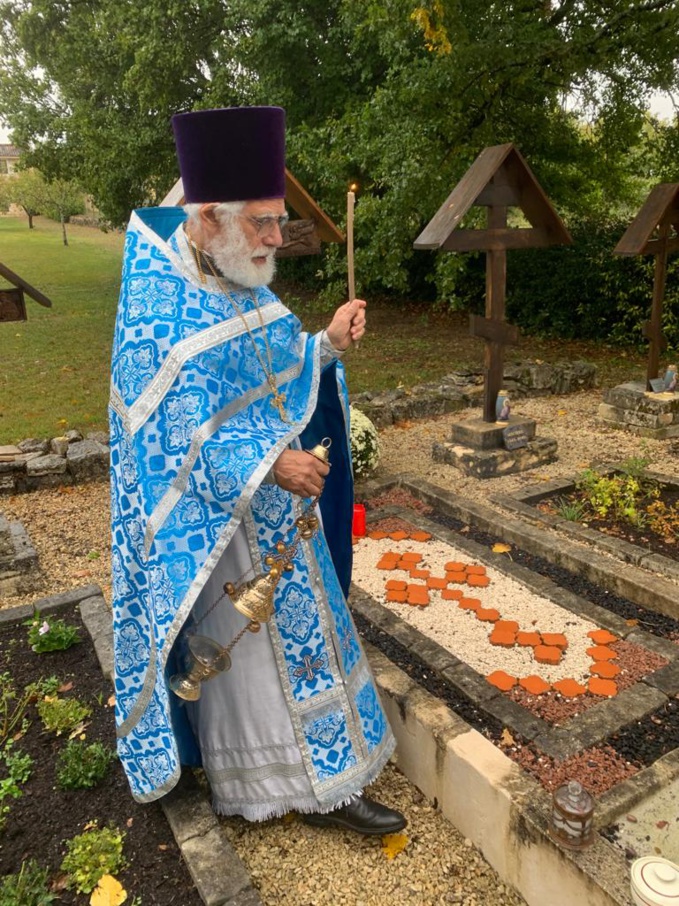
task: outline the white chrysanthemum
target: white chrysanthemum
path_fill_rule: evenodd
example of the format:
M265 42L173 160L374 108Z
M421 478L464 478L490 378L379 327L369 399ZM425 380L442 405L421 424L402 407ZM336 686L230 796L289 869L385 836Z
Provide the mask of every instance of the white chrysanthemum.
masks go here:
M377 429L370 419L359 410L351 405L350 410L350 438L354 475L358 478L366 477L377 467L380 457L380 447Z

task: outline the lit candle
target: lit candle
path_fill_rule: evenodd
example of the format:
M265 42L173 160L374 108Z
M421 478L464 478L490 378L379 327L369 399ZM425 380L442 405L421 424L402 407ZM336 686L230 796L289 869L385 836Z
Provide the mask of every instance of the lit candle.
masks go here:
M354 255L354 228L355 186L352 184L347 194L347 257L348 279L348 297L351 302L355 297Z

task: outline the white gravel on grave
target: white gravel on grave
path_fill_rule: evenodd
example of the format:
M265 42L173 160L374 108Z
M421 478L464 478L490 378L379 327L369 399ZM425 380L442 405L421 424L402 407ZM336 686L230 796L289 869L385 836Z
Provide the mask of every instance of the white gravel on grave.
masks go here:
M528 590L526 586L479 561L472 561L467 554L444 542L434 539L424 542L410 540L374 539L367 537L359 540L354 547L353 582L365 592L484 676L500 669L517 678L536 675L551 683L567 678L582 682L592 677L588 669L593 662L586 652L594 643L587 633L601 627ZM444 564L449 561L484 565L491 584L484 588L452 584L448 587L461 589L464 596L480 599L483 607L497 609L501 619L518 621L519 630L564 633L569 643L559 665L540 664L535 658L532 649L518 646L510 649L490 644L488 638L494 624L480 621L473 612L459 608L457 602L444 600L438 590L430 589L430 605L423 607L386 601L386 583L390 578L425 585L425 580L411 579L406 571L377 569L377 564L386 551L419 553L423 557L416 567L430 570L432 576L445 577Z

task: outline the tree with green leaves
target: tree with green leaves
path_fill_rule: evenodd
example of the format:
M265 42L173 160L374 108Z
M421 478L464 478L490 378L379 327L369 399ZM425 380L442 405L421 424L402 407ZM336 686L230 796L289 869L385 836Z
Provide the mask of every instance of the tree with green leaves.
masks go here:
M61 223L63 244L68 245L66 225L71 216L83 213L85 209L84 194L78 183L73 180L54 179L45 185L46 211L50 218L57 220Z
M33 218L42 213L47 204L46 184L42 174L37 170L32 168L16 172L10 176L6 177L5 188L6 197L9 204L14 204L22 208L27 216L29 229L33 229Z
M0 83L0 107L13 130L13 139L49 177L78 178L105 216L119 225L133 206L157 202L177 176L169 118L175 111L250 102L281 104L287 109L289 166L336 221L342 220L348 183L359 182L356 216L356 274L361 291L418 292L456 304L468 259L458 255L414 253L413 240L484 146L509 141L516 142L557 208L566 217L635 209L645 194L628 149L638 147L647 126L646 103L651 92L679 87L676 47L679 5L675 0L446 0L186 0L148 0L141 6L128 0L5 0L0 9L0 36L5 54ZM329 285L344 290L341 248L328 249L322 265ZM676 124L663 137L667 148L676 147Z

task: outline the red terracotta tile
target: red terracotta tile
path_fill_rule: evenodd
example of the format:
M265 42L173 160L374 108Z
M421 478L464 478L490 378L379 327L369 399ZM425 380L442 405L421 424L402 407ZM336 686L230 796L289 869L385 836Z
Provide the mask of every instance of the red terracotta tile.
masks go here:
M476 615L479 620L483 622L490 622L495 623L499 619L500 615L496 609L480 607L476 609Z
M517 643L522 646L530 647L534 647L541 644L541 636L539 632L531 631L532 632L524 631L519 631L517 634Z
M445 578L429 576L426 581L427 586L432 589L443 589L447 587L447 582Z
M473 598L462 597L458 603L459 608L468 610L477 611L481 606L481 601L477 599Z
M498 620L495 626L495 631L506 631L511 632L515 634L518 633L519 627L519 623L515 621L509 620Z
M446 588L442 590L442 598L445 600L461 600L463 596L463 592L458 589L454 589Z
M612 679L620 673L621 669L618 665L608 661L601 661L590 665L589 669L591 673L605 679Z
M408 602L412 604L414 603L419 604L429 604L429 597L428 590L423 586L409 585L407 593Z
M540 677L535 675L532 675L519 679L519 685L531 695L538 695L543 694L551 689L551 684Z
M377 564L377 569L388 570L393 570L398 568L397 563L398 562L391 559L386 559L382 558Z
M412 562L405 560L401 559L397 561L397 568L405 571L409 571L413 568L414 564Z
M466 567L467 574L473 575L471 574L479 575L486 575L486 567L476 564L471 564Z
M407 585L406 581L400 580L391 579L386 581L385 588L388 590L393 590L404 591L407 589Z
M413 564L420 562L422 559L422 555L418 553L414 552L404 552L401 556L401 560L409 562Z
M510 648L515 646L516 634L510 631L497 629L497 623L488 638L489 642L493 645Z
M466 572L446 571L446 577L447 581L460 584L466 583L467 579L467 575Z
M383 531L377 530L373 530L368 533L368 538L375 540L381 540L388 537L388 533Z
M542 640L544 645L556 647L565 650L568 646L568 641L565 635L561 633L546 633L542 632Z
M423 531L410 532L409 539L418 542L425 542L431 540L432 536L430 533Z
M410 569L409 574L411 578L423 579L427 579L430 574L430 570L424 569Z
M539 663L552 664L558 664L561 659L562 653L561 649L551 646L539 645L534 648L534 656Z
M460 572L466 572L466 564L456 561L448 561L444 566L445 571Z
M408 538L408 533L402 530L398 530L389 533L389 537L393 540L398 541L404 540L404 539Z
M388 589L386 593L386 600L389 602L393 602L402 603L406 601L408 596L406 591L404 590Z
M606 646L614 642L618 641L618 637L617 637L607 630L603 629L599 629L588 632L587 635L594 641L596 645Z
M508 691L516 685L518 680L500 669L485 677L494 686L502 691Z
M467 582L470 586L477 587L487 587L490 583L490 577L483 575L479 575L469 574L467 578Z
M566 678L553 683L553 688L563 696L567 698L573 698L583 694L587 691L587 687L577 682L571 678Z
M613 681L608 679L603 679L596 677L589 680L588 687L591 693L598 696L611 697L617 694L618 690L617 684Z
M617 653L613 650L605 646L597 646L595 647L591 647L587 649L587 653L593 660L597 661L612 660L617 658Z

